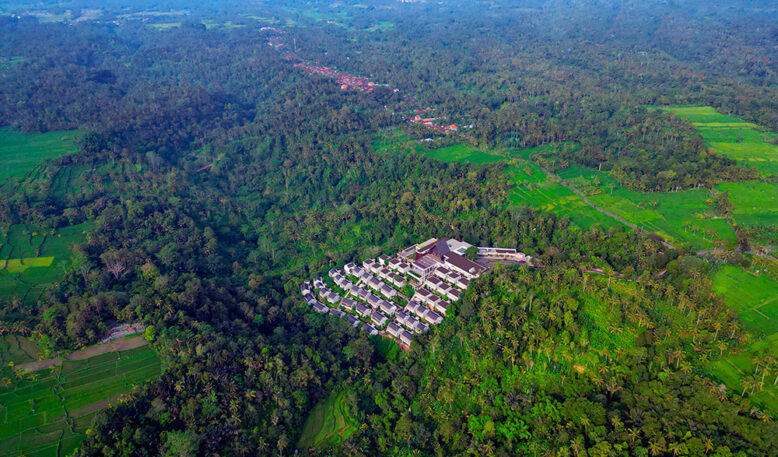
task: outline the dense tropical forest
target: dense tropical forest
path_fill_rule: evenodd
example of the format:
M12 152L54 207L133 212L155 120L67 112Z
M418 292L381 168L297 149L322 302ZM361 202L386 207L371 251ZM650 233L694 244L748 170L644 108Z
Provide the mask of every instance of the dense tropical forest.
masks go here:
M365 456L778 456L778 325L778 200L778 10L769 2L473 1L261 2L76 2L0 3L0 456L226 456L299 454ZM498 265L471 284L440 325L414 337L410 351L354 328L341 318L313 313L299 294L299 283L346 263L397 251L431 237L453 237L480 246L512 247L533 257L532 265Z

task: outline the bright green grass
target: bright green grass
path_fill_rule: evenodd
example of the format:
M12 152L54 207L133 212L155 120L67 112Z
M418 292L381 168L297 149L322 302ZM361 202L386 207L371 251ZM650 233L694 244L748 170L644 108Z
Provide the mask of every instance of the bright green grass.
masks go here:
M714 287L717 292L723 296L726 303L739 314L739 316L748 329L756 334L769 335L778 332L778 282L773 280L766 276L757 276L738 267L730 266L725 266L716 271L713 277Z
M24 271L29 268L36 267L50 267L55 257L33 257L31 258L0 260L0 270L4 269L10 273L19 273Z
M61 456L73 451L84 437L84 433L91 424L96 411L106 407L105 401L130 391L134 386L154 378L161 372L160 358L147 346L122 352L113 352L79 361L65 361L61 367L28 375L28 379L16 383L9 388L0 391L0 457L15 456L22 452L32 455L45 456L58 456L57 448L61 447Z
M347 392L342 391L330 395L327 399L315 406L309 415L303 427L297 446L304 453L310 448L326 448L340 443L351 435L357 428L357 423L345 402Z
M737 224L747 227L752 226L761 226L774 227L778 226L778 183L762 182L753 183L724 183L715 187L719 190L728 192L730 201L734 207L732 215Z
M606 173L594 170L586 170L576 166L571 166L557 173L560 177L580 190L595 204L649 232L657 233L672 243L686 245L698 250L712 248L719 245L731 247L737 243L737 238L725 219L713 217L708 202L710 194L707 190L697 189L676 192L654 193L644 193L624 188Z
M27 134L16 132L8 128L0 128L0 184L12 177L24 176L45 160L62 156L76 152L75 140L81 133L77 131L62 131L39 134Z

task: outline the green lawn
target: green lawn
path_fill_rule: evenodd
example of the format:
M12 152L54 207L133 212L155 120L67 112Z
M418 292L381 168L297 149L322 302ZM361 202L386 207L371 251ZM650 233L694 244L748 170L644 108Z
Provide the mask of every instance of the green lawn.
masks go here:
M0 183L6 182L8 178L24 176L45 160L58 157L76 152L75 140L82 133L77 131L60 131L41 134L26 134L17 132L7 128L0 128Z
M309 415L303 427L297 446L302 453L306 453L308 448L326 448L340 443L356 431L357 423L345 402L348 391L341 392L332 394L326 399L315 406Z
M107 401L131 390L134 386L154 378L161 372L160 358L150 347L143 347L121 352L112 352L80 361L65 361L62 366L26 375L26 379L0 390L0 457L16 456L21 453L43 457L50 456L66 455L73 451L83 439L86 429L90 427L95 414L109 405Z

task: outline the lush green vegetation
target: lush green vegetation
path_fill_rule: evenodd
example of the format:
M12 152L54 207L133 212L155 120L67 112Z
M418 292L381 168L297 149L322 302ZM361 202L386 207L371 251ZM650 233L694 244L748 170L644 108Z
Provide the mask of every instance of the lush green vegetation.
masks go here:
M34 302L47 286L62 279L68 269L72 266L74 257L71 247L82 241L92 224L84 223L76 225L53 229L40 228L27 224L15 224L10 226L6 232L0 235L0 287L0 300L26 300Z
M747 268L727 265L716 269L712 276L714 288L723 297L726 304L738 313L740 324L744 326L754 335L744 340L744 348L730 352L723 352L721 358L712 362L710 366L711 373L725 384L729 389L742 395L749 394L754 402L773 411L778 411L778 389L776 376L772 375L778 359L778 326L775 322L778 311L778 280L774 279L778 269L774 263ZM736 331L738 323L733 323L729 326L721 328L722 332Z
M330 448L341 443L355 432L358 425L351 411L356 405L352 393L343 391L332 394L312 409L302 428L297 447L304 451L310 448Z
M6 363L64 354L102 339L117 323L146 323L166 369L142 384L131 396L89 417L91 405L129 387L116 377L119 360L91 366L66 364L33 380L9 378L0 395L21 397L6 420L12 454L22 441L38 447L43 438L18 440L24 422L78 414L82 423L38 429L52 443L81 456L224 455L291 455L301 437L319 455L484 455L745 457L778 454L772 386L775 364L762 362L774 341L769 324L720 297L707 275L722 274L721 285L750 284L707 258L764 271L774 209L768 146L741 147L775 140L754 126L774 126L778 120L776 12L763 0L744 8L721 8L708 2L551 2L538 9L500 0L485 4L344 2L334 7L301 2L120 4L110 0L92 14L77 0L62 8L35 4L0 19L0 56L15 57L0 73L0 123L7 132L87 131L71 153L47 159L0 188L1 271L0 333L8 335ZM346 262L390 252L432 236L452 236L477 244L516 248L534 257L537 268L502 268L475 281L442 324L416 339L409 352L356 330L340 319L312 313L299 297L299 283ZM330 77L311 75L292 65L304 59L383 83L370 91L344 90ZM407 122L408 115L429 106L441 122L470 126L448 136ZM722 250L698 256L667 246L616 219L658 234L683 248ZM688 120L655 106L710 105L726 119L695 107ZM767 294L766 284L752 284L755 301ZM730 300L743 294L724 289Z
M11 388L0 391L0 416L0 456L32 455L40 457L66 455L72 452L86 435L97 413L120 400L118 396L132 391L133 387L155 378L160 373L160 360L154 351L147 346L122 352L113 352L78 361L66 361L60 366L43 371L21 375Z
M7 128L0 128L0 182L7 183L11 177L20 177L26 175L47 159L59 157L76 152L75 141L81 132L69 131L57 131L40 134L23 134Z
M768 132L763 128L732 116L718 113L712 106L671 106L660 108L670 112L688 122L692 123L709 145L714 153L733 159L759 170L764 176L778 176L778 146L774 143L778 136L772 132Z

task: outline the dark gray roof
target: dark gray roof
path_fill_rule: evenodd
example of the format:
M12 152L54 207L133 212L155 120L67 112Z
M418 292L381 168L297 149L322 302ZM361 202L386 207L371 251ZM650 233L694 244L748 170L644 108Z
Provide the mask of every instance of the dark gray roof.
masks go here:
M486 268L481 265L466 258L456 253L451 252L445 256L445 261L455 266L463 271L465 271L475 275L475 274L479 274L486 269Z

